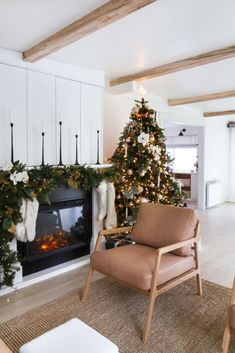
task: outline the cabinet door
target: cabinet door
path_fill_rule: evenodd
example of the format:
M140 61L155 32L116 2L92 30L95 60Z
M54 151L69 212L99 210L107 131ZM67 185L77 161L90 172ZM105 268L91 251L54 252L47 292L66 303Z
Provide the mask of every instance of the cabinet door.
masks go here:
M55 112L55 78L49 75L30 71L27 72L28 93L28 164L31 166L36 165L40 165L42 161L42 132L45 132L44 142L45 160L45 164L56 164L57 159L56 156L56 147Z
M62 134L62 160L63 164L75 164L76 158L76 140L75 135L78 135L78 141L77 139L78 149L78 161L80 164L80 149L81 135L80 112L80 83L78 82L66 79L56 78L56 119L57 141L57 150L59 151L60 146L59 131L59 122L62 122L61 130Z
M103 158L103 151L102 118L102 88L86 84L82 84L81 87L81 157L82 163L95 164L97 161L97 129L100 133L99 140L99 160L102 164Z
M11 150L10 146L11 142L10 133L10 121L14 124L13 128L14 144L14 161L19 160L24 163L27 163L27 149L26 126L26 74L25 70L1 64L0 65L0 142L0 166L2 166L9 163L11 159Z

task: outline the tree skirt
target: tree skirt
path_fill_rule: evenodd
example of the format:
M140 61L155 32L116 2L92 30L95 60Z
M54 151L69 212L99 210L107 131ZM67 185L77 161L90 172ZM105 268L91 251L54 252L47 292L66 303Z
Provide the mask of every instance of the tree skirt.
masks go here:
M221 286L203 280L203 296L199 297L196 293L196 281L192 279L161 295L156 301L151 334L148 342L144 345L141 340L147 300L146 296L118 284L106 277L92 284L87 304L80 303L80 289L38 308L30 311L0 325L0 336L14 353L18 353L20 346L47 331L65 322L73 317L77 317L118 345L120 353L219 353L221 346L227 308L231 291ZM231 352L235 351L235 343L233 339L230 349Z

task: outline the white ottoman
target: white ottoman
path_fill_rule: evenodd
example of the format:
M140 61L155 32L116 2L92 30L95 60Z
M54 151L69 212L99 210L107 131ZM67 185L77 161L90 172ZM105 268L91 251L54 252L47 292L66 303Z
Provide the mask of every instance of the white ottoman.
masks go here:
M19 353L118 353L118 347L113 343L109 340L87 325L78 319L75 318L61 325L56 328L49 331L24 345L20 349Z

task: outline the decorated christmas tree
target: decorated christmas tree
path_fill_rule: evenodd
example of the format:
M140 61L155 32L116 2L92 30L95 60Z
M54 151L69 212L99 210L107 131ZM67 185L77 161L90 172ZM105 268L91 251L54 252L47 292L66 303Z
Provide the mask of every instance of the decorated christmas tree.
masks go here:
M179 206L183 203L184 196L173 176L170 168L171 160L166 151L165 138L163 131L159 126L156 120L156 114L153 109L149 108L146 101L142 97L141 101L137 101L130 114L130 120L125 127L123 132L120 137L120 141L116 150L111 160L117 172L117 178L118 182L115 183L116 193L116 204L118 220L119 225L133 224L140 204L142 202L151 202Z

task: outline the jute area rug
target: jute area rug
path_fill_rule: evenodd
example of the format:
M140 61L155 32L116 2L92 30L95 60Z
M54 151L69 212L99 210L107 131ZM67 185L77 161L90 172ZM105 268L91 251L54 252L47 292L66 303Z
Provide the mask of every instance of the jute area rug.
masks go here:
M80 290L71 293L54 301L28 312L0 325L0 336L14 353L18 353L19 347L32 339L72 318L77 317L117 344L121 353L220 353L227 307L231 291L228 289L206 281L203 282L203 297L196 296L196 281L192 279L161 295L156 302L150 339L146 345L142 343L141 338L147 301L145 296L118 284L109 279L105 278L92 284L87 305L80 302ZM233 341L229 352L235 352L235 342ZM77 348L77 353L85 353L79 351L79 342Z

